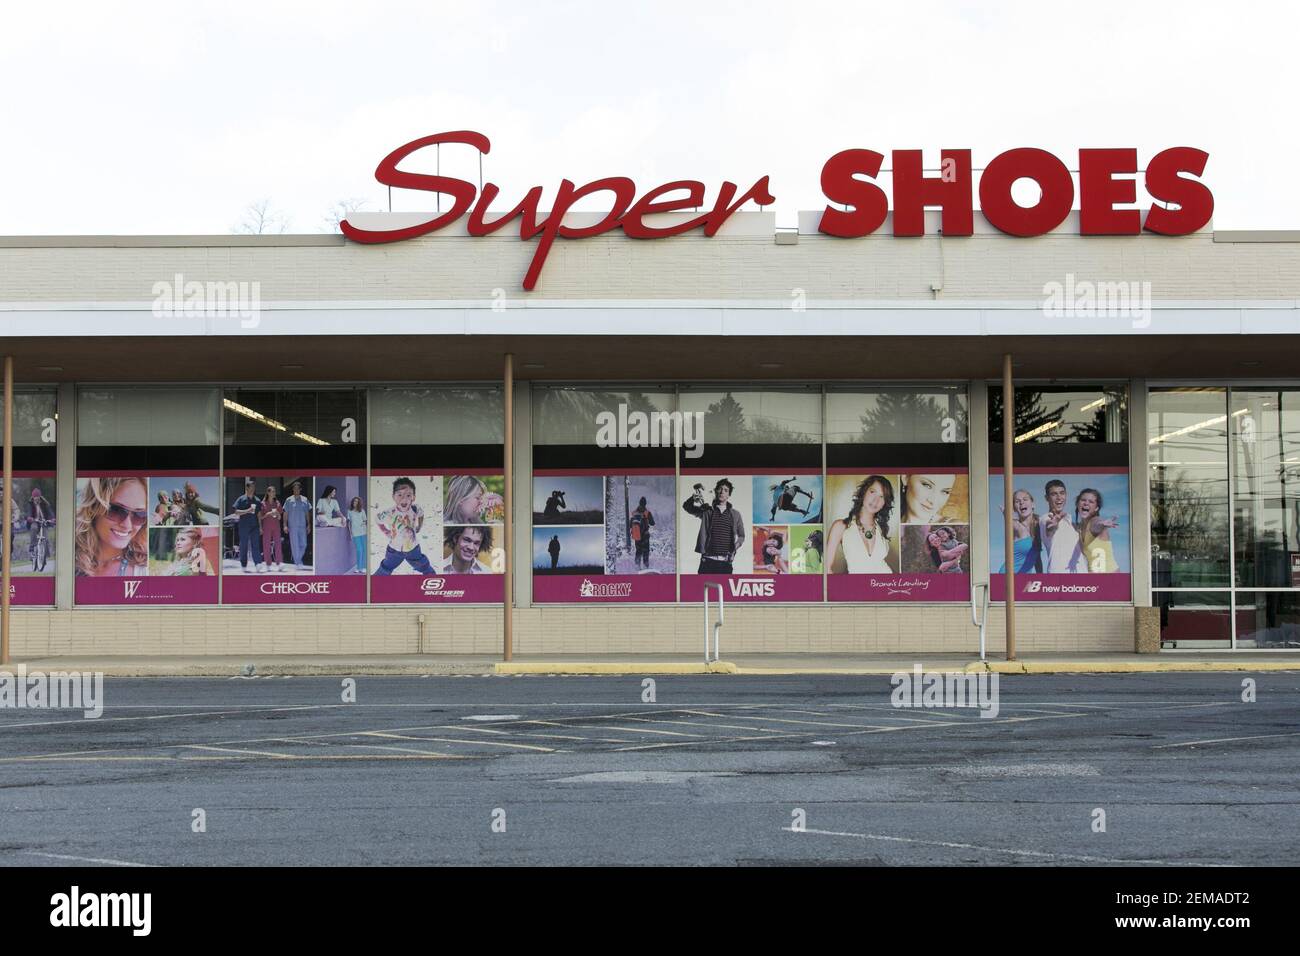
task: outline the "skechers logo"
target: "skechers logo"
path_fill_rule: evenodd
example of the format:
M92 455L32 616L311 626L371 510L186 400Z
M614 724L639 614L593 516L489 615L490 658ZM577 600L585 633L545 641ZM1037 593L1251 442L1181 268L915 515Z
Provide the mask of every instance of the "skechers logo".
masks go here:
M457 598L464 597L465 589L450 589L446 587L447 582L444 577L424 578L420 584L420 592L427 597L436 597Z

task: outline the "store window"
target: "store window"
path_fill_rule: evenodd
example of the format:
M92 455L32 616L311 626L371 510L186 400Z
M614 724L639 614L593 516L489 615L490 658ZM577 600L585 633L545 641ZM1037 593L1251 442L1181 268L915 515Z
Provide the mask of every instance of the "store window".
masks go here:
M674 453L679 447L691 455L700 449L698 421L678 413L676 396L670 388L544 386L533 389L532 570L535 603L581 602L586 603L671 602L675 600L678 508L674 477Z
M1162 609L1162 639L1168 647L1297 648L1296 605L1300 590L1300 441L1300 388L1236 387L1153 389L1149 397L1153 565L1153 603Z
M1014 471L1012 541L1017 601L1052 602L1126 602L1131 600L1131 529L1127 387L1120 385L1025 385L1015 388L1013 415ZM989 385L990 476L989 489L991 589L993 600L1005 600L1006 538L1003 468L1003 406L1000 386Z
M12 420L13 436L12 498L7 502L0 484L0 507L9 507L11 521L11 603L15 606L49 607L54 604L56 564L54 546L57 410L55 389L24 389L14 391ZM0 414L4 403L0 398Z
M502 388L489 386L375 387L369 394L372 435L368 522L349 512L360 567L369 561L371 603L498 603L503 600L505 495L503 471L504 414Z
M740 389L700 388L683 389L678 397L683 419L697 424L698 447L679 451L678 506L678 560L681 601L701 601L706 582L723 583L729 600L757 602L822 601L824 594L823 572L825 491L822 448L824 395L820 386L778 386Z
M366 556L354 539L365 538L367 505L366 470L366 391L359 388L311 389L242 389L229 389L223 394L224 448L222 603L229 604L362 603L366 601Z
M76 505L74 538L75 600L80 605L142 605L209 604L217 602L222 520L219 471L220 406L218 390L210 388L93 387L77 393Z
M827 570L827 598L832 601L925 602L968 601L970 593L970 513L967 432L967 395L964 387L916 386L866 390L832 388L827 392L826 511L821 559Z

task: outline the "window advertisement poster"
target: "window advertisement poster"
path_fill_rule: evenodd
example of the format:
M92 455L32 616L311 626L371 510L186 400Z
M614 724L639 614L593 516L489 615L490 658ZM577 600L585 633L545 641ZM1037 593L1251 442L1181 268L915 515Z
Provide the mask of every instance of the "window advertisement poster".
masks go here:
M676 511L673 470L669 468L610 473L570 470L538 470L533 475L533 600L538 603L626 603L671 602L676 600Z
M361 553L369 552L372 603L498 603L503 600L504 550L504 476L485 472L433 474L384 470L371 475L368 529L363 513L352 534L361 533Z
M55 582L56 564L54 552L54 505L55 473L51 471L15 471L13 475L13 499L7 505L10 511L11 525L10 537L11 561L10 599L13 606L52 606L55 602ZM4 506L2 485L0 485L0 506Z
M827 477L827 527L823 560L827 569L827 596L830 601L861 602L954 602L970 600L970 563L969 486L966 468L929 468L925 472L888 468L872 471L832 471Z
M1126 469L1055 469L1034 467L1014 470L1012 527L1017 601L1130 601L1131 595L1129 475ZM990 538L991 599L997 601L1006 600L1005 576L1004 479L1000 469L990 473L989 485L991 526Z
M701 601L706 583L721 583L726 599L747 602L822 601L822 541L823 483L821 475L807 472L706 474L684 469L678 480L677 506L680 511L678 546L682 602Z
M360 474L320 470L313 473L291 474L252 471L225 477L222 526L222 603L236 604L366 603L365 563L353 541L353 525L347 514L358 507L365 513L365 480Z
M74 537L75 599L79 605L216 604L221 542L220 479L216 474L156 473L80 474L76 482L76 505Z

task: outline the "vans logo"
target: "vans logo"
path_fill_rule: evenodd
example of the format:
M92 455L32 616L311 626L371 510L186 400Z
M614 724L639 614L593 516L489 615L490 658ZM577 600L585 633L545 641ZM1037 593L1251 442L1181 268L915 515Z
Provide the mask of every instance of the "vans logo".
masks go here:
M732 597L775 597L775 581L766 579L738 578L732 578L728 582Z

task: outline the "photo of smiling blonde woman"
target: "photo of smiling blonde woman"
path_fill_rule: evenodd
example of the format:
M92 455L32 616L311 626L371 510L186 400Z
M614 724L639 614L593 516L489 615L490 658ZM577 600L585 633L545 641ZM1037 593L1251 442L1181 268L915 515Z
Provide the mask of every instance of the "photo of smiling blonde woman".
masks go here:
M1041 544L1039 518L1035 511L1035 500L1032 494L1024 488L1014 490L1013 499L1013 511L1011 520L1013 531L1013 557L1016 573L1041 573ZM1003 575L1006 571L1005 559L998 573Z
M216 573L213 564L204 548L204 530L197 527L181 528L176 531L173 553L173 559L162 573L168 576L195 576L212 575ZM215 530L212 534L215 542Z
M966 474L915 474L900 475L900 504L901 524L918 524L967 523L969 513Z
M75 521L75 572L77 576L143 576L148 574L148 491L145 479L131 477L81 478Z

